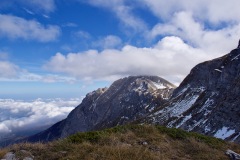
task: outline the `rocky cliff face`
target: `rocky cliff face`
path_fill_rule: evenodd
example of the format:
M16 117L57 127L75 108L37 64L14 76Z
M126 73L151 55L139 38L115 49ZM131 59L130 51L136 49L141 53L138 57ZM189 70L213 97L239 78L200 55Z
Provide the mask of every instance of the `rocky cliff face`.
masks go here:
M192 69L190 73L175 91L167 103L158 107L157 111L146 118L145 121L152 123L164 125L171 127L181 128L188 131L195 131L207 135L215 136L215 137L233 141L240 142L240 70L240 49L235 49L228 54L222 57L199 64Z
M131 76L116 81L108 88L99 89L90 93L86 95L81 104L72 111L65 120L57 123L47 130L28 138L29 141L47 141L68 136L77 132L81 132L88 131L97 130L127 123L134 121L137 119L145 117L148 114L154 111L156 107L162 105L167 102L175 87L174 85L159 77L155 76Z

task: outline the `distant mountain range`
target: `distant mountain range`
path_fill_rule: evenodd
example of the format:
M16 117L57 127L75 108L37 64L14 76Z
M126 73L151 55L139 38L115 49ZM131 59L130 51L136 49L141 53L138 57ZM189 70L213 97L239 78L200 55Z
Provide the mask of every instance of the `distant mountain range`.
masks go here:
M235 49L228 54L219 58L199 64L192 69L190 73L177 88L169 82L157 76L132 76L115 81L109 88L102 88L87 94L80 105L75 108L68 116L67 118L55 124L48 129L25 139L32 142L41 141L49 141L68 136L77 132L81 132L98 130L128 123L143 123L158 124L170 127L181 128L188 131L193 131L223 139L240 143L240 53L240 49Z

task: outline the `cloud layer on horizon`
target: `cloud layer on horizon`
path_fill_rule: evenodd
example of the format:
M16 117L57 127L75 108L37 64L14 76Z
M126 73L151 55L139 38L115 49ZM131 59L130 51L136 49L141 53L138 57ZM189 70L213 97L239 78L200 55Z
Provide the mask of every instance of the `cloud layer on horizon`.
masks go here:
M29 130L30 129L32 130L37 128L44 127L51 125L65 118L69 113L71 111L81 102L81 99L70 99L66 100L60 99L51 99L49 100L37 99L33 101L24 101L9 99L0 99L0 134L13 133L15 133L19 131Z

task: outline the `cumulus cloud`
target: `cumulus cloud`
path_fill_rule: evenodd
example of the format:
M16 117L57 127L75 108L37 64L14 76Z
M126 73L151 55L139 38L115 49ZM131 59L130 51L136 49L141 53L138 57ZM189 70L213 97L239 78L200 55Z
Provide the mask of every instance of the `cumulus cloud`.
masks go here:
M178 37L165 37L154 46L150 48L139 48L129 45L125 46L120 50L107 49L100 52L93 50L89 50L85 52L77 53L70 53L66 56L60 53L58 53L50 59L48 63L45 65L45 69L55 72L65 73L76 77L80 79L106 79L117 78L129 75L158 75L178 83L187 75L191 68L195 66L197 63L213 58L213 56L204 52L203 50L191 47L191 46L185 43Z
M239 18L240 11L237 4L239 3L238 0L231 0L227 1L223 0L204 0L198 1L186 0L182 0L181 2L177 0L167 0L169 1L161 0L144 0L140 2L143 3L149 8L150 12L151 11L157 16L162 19L166 21L172 17L175 13L183 11L187 11L192 13L194 17L194 18L214 24L218 24L224 22L233 22L240 21L240 16Z
M0 99L0 134L7 133L14 133L20 130L27 130L32 129L49 126L50 125L65 118L69 113L72 110L81 102L81 99L70 99L66 100L60 99L48 99L50 100L37 99L33 101L24 101L9 99Z
M178 36L186 42L194 47L196 47L204 50L210 52L217 52L224 53L233 48L238 38L240 30L239 28L240 24L240 16L239 18L240 11L238 7L238 0L231 0L227 1L221 0L206 0L198 1L184 0L180 2L177 0L171 0L167 1L161 0L145 0L139 1L137 0L130 2L126 0L115 0L111 1L105 0L91 0L86 3L99 7L102 7L114 12L123 23L127 24L136 30L141 31L139 36L144 35L148 42L160 35L161 39L164 36ZM146 8L151 13L156 16L159 20L158 24L155 24L153 28L149 29L146 22L143 17L138 16L134 14L134 10ZM219 48L212 44L218 44Z
M115 13L120 20L125 24L131 27L142 31L147 29L147 25L145 21L138 16L134 14L133 10L136 9L145 7L147 9L160 19L160 21L167 22L177 13L182 12L190 12L196 20L197 19L203 23L210 24L214 26L220 25L223 23L230 25L240 22L240 16L239 18L240 11L238 7L238 0L231 0L227 1L223 0L205 0L197 1L187 0L183 0L180 2L177 0L167 0L169 1L161 0L144 0L140 1L136 0L132 1L132 3L126 0L114 0L110 1L106 0L90 0L86 3L99 7L103 7ZM78 1L84 1L80 0Z
M220 29L212 30L207 28L202 24L194 19L192 14L188 12L178 12L180 13L176 13L170 21L165 23L160 23L154 26L149 35L153 38L159 35L161 36L172 35L178 36L188 42L193 46L200 48L206 52L213 55L216 54L216 56L220 53L226 53L230 50L237 46L236 42L237 43L240 33L240 24L230 26Z
M52 25L44 26L38 22L34 20L28 20L15 16L10 15L6 15L0 14L0 22L1 20L0 27L0 36L3 37L7 37L11 39L15 39L19 38L27 40L36 40L42 42L47 42L56 40L60 33L61 32L59 27L54 25Z

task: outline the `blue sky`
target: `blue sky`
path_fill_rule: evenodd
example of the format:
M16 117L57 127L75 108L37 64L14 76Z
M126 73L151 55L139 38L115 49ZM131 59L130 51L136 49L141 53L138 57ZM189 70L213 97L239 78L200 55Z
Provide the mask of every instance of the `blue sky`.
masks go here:
M240 21L238 5L238 0L223 1L207 0L196 1L184 0L180 3L176 0L165 1L161 0L87 0L11 0L0 0L0 98L24 99L49 98L78 98L95 89L102 87L109 86L111 82L119 78L131 75L158 75L178 85L188 73L192 67L201 62L226 54L237 45L240 32Z

